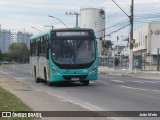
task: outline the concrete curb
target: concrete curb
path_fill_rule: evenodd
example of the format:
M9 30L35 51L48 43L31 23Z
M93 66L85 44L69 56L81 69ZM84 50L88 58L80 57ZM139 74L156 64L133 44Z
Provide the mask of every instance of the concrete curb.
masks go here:
M157 76L157 78L154 74L158 75L157 74L158 73L152 73L148 72L150 73L145 72L141 72L130 74L131 73L127 73L115 72L117 71L113 72L115 71L111 72L113 71L109 72L99 71L99 74L114 75L115 76L125 76L137 78L151 79L153 79L160 80L160 77ZM149 77L145 75L149 75L147 74L151 74L153 75ZM158 74L159 76L160 75L159 72Z

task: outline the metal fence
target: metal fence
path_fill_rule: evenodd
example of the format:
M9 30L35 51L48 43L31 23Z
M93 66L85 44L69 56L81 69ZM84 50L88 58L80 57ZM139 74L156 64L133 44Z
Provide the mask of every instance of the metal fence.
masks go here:
M99 66L105 66L109 68L115 68L115 57L102 57L104 58L99 58ZM117 67L117 68L122 69L128 69L129 63L128 58L126 57L119 57L118 60L119 61Z
M155 59L154 63L151 63L151 55L146 53L134 54L133 57L133 69L135 69L143 71L160 71L160 53L158 48L157 53L158 54L154 56L155 58ZM102 57L100 58L99 59L99 66L105 66L109 68L115 68L115 57ZM119 63L118 64L117 68L122 69L129 69L129 58L124 56L118 56Z

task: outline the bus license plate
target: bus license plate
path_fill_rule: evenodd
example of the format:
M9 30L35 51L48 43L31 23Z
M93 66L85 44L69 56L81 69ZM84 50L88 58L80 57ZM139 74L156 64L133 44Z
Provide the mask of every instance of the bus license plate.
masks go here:
M78 79L80 78L71 78L71 80L76 81L80 80Z

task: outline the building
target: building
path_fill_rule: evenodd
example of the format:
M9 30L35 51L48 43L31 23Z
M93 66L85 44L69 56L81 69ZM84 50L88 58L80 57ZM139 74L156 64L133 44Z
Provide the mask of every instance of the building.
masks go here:
M10 45L13 43L25 43L29 49L30 47L30 38L32 35L32 34L24 32L18 32L20 31L16 32L13 31L12 33L10 30L5 30L0 28L0 49L2 53L7 53Z
M82 8L80 11L81 16L80 21L80 27L83 28L90 28L94 30L96 37L98 45L99 57L103 55L104 51L103 53L102 44L102 40L105 40L105 11L103 9L91 8Z
M12 32L11 38L12 40L12 44L13 42L20 43L25 43L29 49L30 47L30 39L33 34L28 33L24 32L23 32L17 31L19 32Z
M2 53L7 53L8 51L8 49L11 43L11 31L9 30L0 29L0 49Z
M134 46L133 51L134 55L138 55L142 53L144 55L145 55L143 59L144 59L148 60L145 62L150 62L150 64L157 64L157 49L160 48L160 21L153 21L149 23L138 29L134 31Z
M124 46L117 45L119 46L116 45L113 49L112 47L111 53L111 57L114 57L112 58L116 57L120 58L120 57L125 55L126 49L125 51L126 47ZM117 57L117 55L118 55L118 56Z

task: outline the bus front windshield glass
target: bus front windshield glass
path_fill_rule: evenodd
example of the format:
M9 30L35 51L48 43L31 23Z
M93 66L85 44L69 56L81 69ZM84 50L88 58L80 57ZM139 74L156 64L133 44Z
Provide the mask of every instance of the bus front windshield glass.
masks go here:
M53 40L52 43L51 47L52 51L52 57L53 61L59 64L83 64L90 63L95 60L95 45L94 40L73 40L67 39L69 40Z

